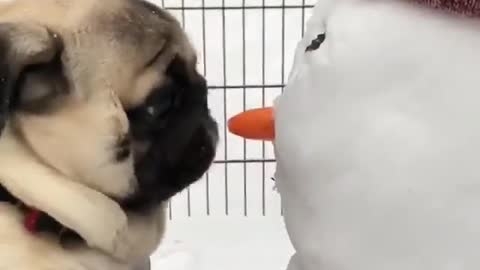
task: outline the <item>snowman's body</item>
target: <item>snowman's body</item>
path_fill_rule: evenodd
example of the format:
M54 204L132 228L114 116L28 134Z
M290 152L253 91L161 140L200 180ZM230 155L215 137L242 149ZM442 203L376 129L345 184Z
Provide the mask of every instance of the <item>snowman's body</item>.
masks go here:
M298 47L288 85L284 93L276 102L276 131L277 181L285 209L286 224L296 251L288 267L292 270L480 270L480 20L466 19L416 7L398 0L319 0L307 27L307 33ZM304 52L316 35L326 33L326 39L317 50Z

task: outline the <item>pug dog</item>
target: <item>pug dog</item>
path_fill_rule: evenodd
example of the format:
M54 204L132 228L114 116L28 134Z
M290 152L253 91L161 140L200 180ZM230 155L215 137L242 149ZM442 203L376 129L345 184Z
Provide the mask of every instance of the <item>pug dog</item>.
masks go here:
M206 80L196 71L196 52L178 22L167 12L143 0L2 0L0 4L0 270L16 269L133 270L157 248L163 236L165 224L165 202L199 179L208 169L214 159L218 138L217 126L208 109Z

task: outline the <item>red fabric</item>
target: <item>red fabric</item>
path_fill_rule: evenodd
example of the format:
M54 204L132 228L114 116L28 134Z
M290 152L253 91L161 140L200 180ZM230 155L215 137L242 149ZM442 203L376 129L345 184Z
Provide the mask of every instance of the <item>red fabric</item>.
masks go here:
M39 219L41 215L41 212L37 210L32 210L27 213L27 214L24 221L24 225L27 230L32 233L34 233L37 231L37 227Z
M434 8L451 12L467 16L476 17L480 17L480 0L411 0L411 1L424 5Z

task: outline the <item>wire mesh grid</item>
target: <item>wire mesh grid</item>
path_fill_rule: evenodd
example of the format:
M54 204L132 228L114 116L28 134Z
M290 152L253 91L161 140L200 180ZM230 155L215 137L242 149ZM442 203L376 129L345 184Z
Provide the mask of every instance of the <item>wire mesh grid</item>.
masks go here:
M213 115L218 122L221 135L216 159L209 172L204 175L203 179L172 199L169 204L169 219L197 216L225 215L232 216L251 216L282 215L282 210L280 198L274 188L273 176L275 167L275 161L272 146L268 143L244 140L228 133L227 126L228 118L247 109L272 105L274 99L283 91L293 59L295 47L304 33L306 20L309 16L315 0L151 0L168 10L179 20L189 36L199 55L199 69L206 76L210 89L209 100Z

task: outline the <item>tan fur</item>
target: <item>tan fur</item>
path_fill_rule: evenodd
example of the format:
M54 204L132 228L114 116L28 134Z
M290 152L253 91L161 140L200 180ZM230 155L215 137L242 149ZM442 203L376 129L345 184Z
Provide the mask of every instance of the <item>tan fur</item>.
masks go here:
M12 116L0 139L0 183L21 200L48 213L63 224L75 230L86 240L90 247L86 249L64 249L53 239L28 235L23 229L18 212L10 206L0 204L0 270L20 269L131 270L134 264L145 259L156 248L162 237L164 229L164 206L160 207L155 213L141 217L126 213L109 197L124 197L135 189L135 180L131 157L122 163L110 163L114 154L112 147L118 139L128 135L128 122L123 109L140 104L152 88L165 82L164 71L175 54L179 55L194 67L196 59L194 50L177 22L170 15L145 13L141 16L135 16L130 10L134 8L129 0L17 0L0 3L0 25L7 23L19 26L23 32L8 37L15 45L16 63L21 67L52 56L54 38L49 37L46 28L58 35L64 43L63 63L68 71L68 80L73 86L72 93L53 103L51 112L39 115L18 113ZM145 66L161 49L163 54L152 66Z

